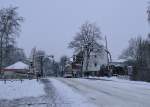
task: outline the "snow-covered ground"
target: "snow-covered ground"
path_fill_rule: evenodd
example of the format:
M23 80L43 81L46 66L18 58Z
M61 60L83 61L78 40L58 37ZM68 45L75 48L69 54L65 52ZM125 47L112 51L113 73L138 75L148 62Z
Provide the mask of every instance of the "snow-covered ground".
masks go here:
M55 78L43 79L38 82L35 80L24 80L21 84L21 81L9 81L5 84L4 85L4 81L0 81L0 107L28 107L29 104L30 106L31 107L150 107L150 83L144 82L139 82L126 80L122 80L115 77L110 78L104 77L97 78L95 77L91 77L87 79L81 78Z
M78 98L76 98L75 99L74 94L80 95L80 98L84 97L85 101L89 101L87 103L95 104L98 107L150 107L150 83L143 82L139 82L126 80L122 80L112 77L114 78L110 78L102 77L104 78L99 78L81 79L74 79L70 78L66 79L62 78L56 79L62 82L62 84L66 84L64 85L65 87L64 92L66 92L66 94L62 93L67 96L70 96L70 98L74 99L75 102L81 102L83 101ZM62 90L60 88L59 86L58 90ZM73 90L70 92L66 90L68 90ZM60 83L58 84L61 86ZM58 87L57 85L56 87ZM90 107L92 107L91 105Z
M9 99L9 100L22 98L27 97L37 97L42 95L45 94L43 87L44 89L44 87L42 83L38 82L35 80L23 80L22 82L19 80L10 80L12 81L7 81L5 85L4 81L0 81L0 100L3 99Z

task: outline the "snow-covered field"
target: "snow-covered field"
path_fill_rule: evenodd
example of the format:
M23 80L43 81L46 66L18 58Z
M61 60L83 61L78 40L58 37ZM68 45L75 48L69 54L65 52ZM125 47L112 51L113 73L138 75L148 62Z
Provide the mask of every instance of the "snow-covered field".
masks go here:
M22 98L27 97L37 97L42 95L46 93L44 93L43 84L39 82L38 82L35 80L23 80L22 82L19 80L10 80L12 81L7 81L5 85L4 81L0 81L0 100L3 99L9 99L9 100Z

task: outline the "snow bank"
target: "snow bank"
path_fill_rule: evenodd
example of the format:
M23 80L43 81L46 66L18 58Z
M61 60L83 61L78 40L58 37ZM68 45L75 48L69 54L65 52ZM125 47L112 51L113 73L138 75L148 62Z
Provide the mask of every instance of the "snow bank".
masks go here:
M122 83L120 82L125 83L134 84L132 83L139 85L146 85L150 86L150 83L149 82L139 81L134 81L127 79L128 77L123 78L121 77L111 76L113 77L95 77L91 76L87 78L88 80L88 78L91 79L96 79L105 80L118 82Z
M62 96L60 97L64 99L64 101L70 102L68 103L70 104L69 107L97 107L90 102L91 101L87 101L89 100L85 98L78 93L74 91L76 90L74 90L65 84L55 79L53 79L51 78L50 80L56 89L56 93L57 91L58 95Z
M44 94L45 94L44 91L43 87L44 87L42 83L40 83L35 80L23 80L21 84L21 81L7 81L5 85L4 82L5 81L0 81L0 99L8 99L8 100L21 98L28 97L35 97L40 96Z

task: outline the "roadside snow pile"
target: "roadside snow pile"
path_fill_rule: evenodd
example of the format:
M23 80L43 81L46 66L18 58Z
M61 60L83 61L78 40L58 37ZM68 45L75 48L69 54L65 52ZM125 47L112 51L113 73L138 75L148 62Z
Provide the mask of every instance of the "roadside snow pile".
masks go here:
M44 87L42 83L40 83L35 80L23 80L22 82L20 81L7 81L5 85L4 82L5 81L0 81L0 99L6 99L10 100L15 99L27 97L35 97L40 96L44 94L45 94L44 91L43 87Z
M134 90L134 87L136 91L138 87L139 88L142 88L144 90L150 90L150 83L149 82L139 81L134 81L121 79L117 77L90 77L86 79L89 81L91 80L89 79L94 80L103 80L103 83L105 83L105 85L110 83L112 85L116 86L116 85L120 87L121 87L121 86L129 88L133 87ZM102 81L98 81L98 83L100 82Z
M64 102L68 103L69 107L96 107L96 106L92 104L89 100L80 95L79 93L75 92L75 90L74 90L65 84L55 79L53 79L51 78L50 80L55 88L56 88L56 91L64 101Z
M150 83L142 81L134 81L127 79L126 80L127 77L124 78L120 77L113 76L111 77L97 77L91 76L86 79L95 79L100 80L104 80L108 81L106 80L111 81L121 82L128 83L133 83L141 85L140 84L142 85L145 84L149 85Z

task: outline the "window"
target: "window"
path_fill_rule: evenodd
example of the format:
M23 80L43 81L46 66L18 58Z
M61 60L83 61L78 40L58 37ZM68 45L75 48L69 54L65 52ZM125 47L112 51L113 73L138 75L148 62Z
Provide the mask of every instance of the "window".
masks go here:
M97 64L97 63L95 63L94 65L96 68Z

